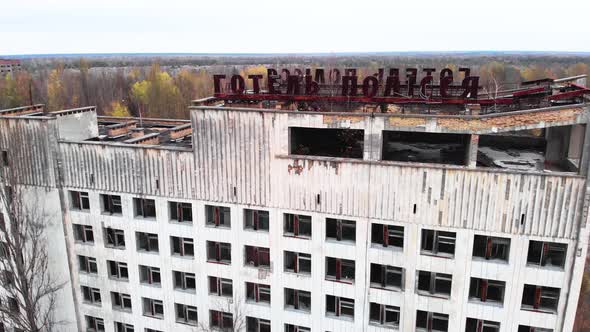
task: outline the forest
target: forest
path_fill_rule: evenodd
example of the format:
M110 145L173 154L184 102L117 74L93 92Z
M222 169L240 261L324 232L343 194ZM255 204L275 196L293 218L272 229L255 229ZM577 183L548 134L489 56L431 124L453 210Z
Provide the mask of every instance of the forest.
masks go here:
M23 70L0 78L0 108L8 108L31 104L45 104L49 111L94 105L102 115L177 118L188 118L188 106L191 100L209 96L213 93L213 74L265 74L267 67L285 68L360 68L360 76L373 74L379 68L449 68L470 67L473 74L480 76L480 83L484 88L494 83L500 90L513 88L523 81L545 78L556 78L590 73L590 55L562 54L529 54L481 53L419 54L400 54L318 55L296 55L273 56L267 55L217 56L205 55L199 56L175 55L150 56L146 55L112 55L79 57L75 56L59 57L38 57L21 59Z

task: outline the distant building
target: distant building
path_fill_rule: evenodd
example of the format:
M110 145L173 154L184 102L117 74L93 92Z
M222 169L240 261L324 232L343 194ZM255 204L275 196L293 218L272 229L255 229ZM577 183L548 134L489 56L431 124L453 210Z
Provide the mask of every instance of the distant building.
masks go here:
M21 65L20 60L8 59L0 59L0 75L4 76L5 74L17 72L21 70Z
M236 320L248 331L426 331L509 332L572 331L588 245L588 184L590 107L569 95L557 98L556 88L545 97L551 105L495 109L469 105L452 114L434 104L384 112L296 112L281 101L271 109L231 107L228 100L207 99L208 106L191 106L191 120L98 118L93 107L45 113L40 106L0 111L0 170L39 195L54 211L51 248L55 273L69 281L62 295L58 314L72 323L63 331L193 331L200 327L225 330Z

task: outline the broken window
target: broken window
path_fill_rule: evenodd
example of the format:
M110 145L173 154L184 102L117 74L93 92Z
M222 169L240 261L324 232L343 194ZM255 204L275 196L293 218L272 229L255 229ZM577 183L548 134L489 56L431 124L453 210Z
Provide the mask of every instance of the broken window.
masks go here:
M349 283L353 283L355 278L355 262L352 260L343 259L330 257L326 257L326 279L340 281Z
M386 327L398 327L400 322L400 309L399 307L380 304L372 302L370 304L370 314L369 321L371 324L380 325Z
M500 332L500 323L498 322L484 320L471 318L467 318L466 327L466 332Z
M518 332L553 332L553 330L551 329L540 328L523 325L519 325L518 330Z
M88 192L70 191L70 195L71 205L72 210L85 211L89 211L90 209L89 197Z
M169 202L169 207L170 219L177 222L182 223L192 223L193 219L192 212L192 204L183 202Z
M227 243L217 242L211 241L207 241L207 258L208 262L215 262L225 264L231 264L231 244Z
M269 248L249 246L245 246L245 264L251 266L265 268L270 268L270 252Z
M522 309L529 310L535 310L551 312L556 313L560 295L560 289L558 288L538 286L525 284L523 292L522 303Z
M356 238L356 221L329 218L326 218L326 238L339 241L344 241L355 242Z
M195 292L196 290L196 281L195 274L186 272L177 271L173 271L174 289Z
M231 220L230 209L229 207L216 206L206 205L206 224L210 226L230 228L231 224Z
M530 240L529 245L527 259L527 264L542 266L542 267L547 266L562 268L564 267L567 250L567 244L559 243L536 241Z
M171 239L172 255L175 255L185 257L194 257L194 244L193 239L189 238L184 238L172 236Z
M134 327L133 325L120 322L115 322L115 332L134 332Z
M421 252L424 254L430 254L439 256L454 257L455 248L456 232L451 232L441 231L426 229L422 229L421 246Z
M79 268L81 272L83 272L93 274L97 274L97 263L95 258L86 256L78 255Z
M4 150L2 150L0 156L1 157L0 164L5 167L7 167L9 166L9 162L8 151Z
M334 296L330 295L326 295L326 314L331 316L354 318L354 299L347 298Z
M471 278L469 293L470 300L474 300L484 302L490 302L494 303L503 304L504 294L506 282L500 281L477 278Z
M121 293L117 292L111 292L112 305L113 309L117 310L121 310L131 312L132 310L132 303L130 295L128 294Z
M285 288L285 307L288 308L309 312L311 311L311 294L310 292L294 289L289 288Z
M159 287L161 283L161 279L160 270L158 267L155 267L140 265L139 268L140 283L145 284L147 284Z
M198 316L197 307L183 304L175 303L176 318L176 322L196 326L198 323Z
M117 195L115 195L101 194L102 202L102 212L106 214L115 215L121 215L122 213L122 208L121 197Z
M475 235L474 239L473 256L476 257L484 258L487 260L498 260L508 262L510 245L510 239L506 238L495 237L489 236Z
M155 253L159 252L159 245L158 238L157 234L140 232L136 232L137 250L140 251L151 252L155 252Z
M285 266L284 267L286 272L290 272L311 275L311 255L309 254L293 252L289 251L284 251L284 262Z
M227 279L223 278L209 276L209 294L218 295L216 296L233 297L233 284L231 279Z
M467 147L469 143L469 135L420 132L390 131L383 131L383 142L382 159L392 161L445 164L458 165L465 165Z
M377 288L395 290L402 290L403 288L404 271L403 268L386 265L371 263L370 274L370 284L372 288Z
M234 327L233 320L233 315L234 314L215 310L210 310L210 327L214 329L219 329L223 331L233 331Z
M101 303L101 296L100 289L96 288L92 288L87 286L81 286L83 297L84 302L91 304L99 305L100 307Z
M155 200L151 199L139 198L133 198L134 209L135 213L135 217L148 218L156 218L156 211Z
M284 235L302 238L311 238L312 232L312 220L311 216L290 214L284 214Z
M120 249L124 249L125 247L125 242L124 231L119 229L114 229L110 227L106 227L108 228L104 228L104 233L105 247L112 248Z
M74 238L76 242L85 243L94 243L93 228L89 225L73 224L74 232Z
M384 247L401 248L403 249L404 241L404 226L387 225L375 223L372 223L371 228L371 243L380 245Z
M292 324L285 324L285 332L311 332L311 329L307 327L300 326Z
M269 230L269 211L254 210L250 209L244 209L244 225L245 229L268 232Z
M86 331L89 332L103 332L105 331L104 320L101 318L85 315L86 327Z
M109 260L107 261L109 277L113 279L122 280L128 280L129 278L127 263Z
M447 298L451 296L452 276L453 275L441 273L437 273L425 271L418 271L417 290L418 294L428 295L439 296Z
M297 155L319 156L330 157L353 158L363 159L364 139L364 131L356 129L311 128L290 127L290 155Z
M416 331L423 332L448 332L449 319L449 315L445 314L424 311L418 310L416 318Z
M246 321L246 332L269 332L271 331L271 327L270 320L268 320L257 318L247 316Z
M267 285L248 282L246 282L246 299L249 301L260 303L260 302L270 304L271 298L270 296L271 286Z
M149 298L142 297L143 311L143 315L149 317L163 319L164 315L164 310L163 301Z

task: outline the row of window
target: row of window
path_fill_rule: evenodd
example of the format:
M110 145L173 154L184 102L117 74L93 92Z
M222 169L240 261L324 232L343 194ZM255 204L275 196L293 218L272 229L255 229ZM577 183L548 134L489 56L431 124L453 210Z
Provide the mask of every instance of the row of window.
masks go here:
M271 321L246 315L244 323L237 316L234 321L234 314L215 310L209 310L210 328L225 331L233 331L244 324L247 332L271 332ZM449 332L449 315L419 310L416 313L416 332ZM383 305L371 302L369 309L369 320L370 324L393 328L399 327L400 317L399 307ZM354 303L347 299L327 295L326 312L327 316L354 316ZM500 322L484 320L473 318L467 318L465 332L500 332ZM176 322L196 326L198 322L198 316L196 307L175 303ZM144 306L144 315L157 318L162 318L164 314L162 302L158 300L143 298ZM86 331L91 332L105 331L104 319L86 315ZM311 332L311 328L292 324L284 324L284 332ZM115 332L134 332L133 325L120 322L114 322ZM519 325L518 332L551 332L552 330L523 325ZM162 332L146 328L144 332Z
M538 241L530 240L527 258L527 264L541 266L564 267L567 250L567 244ZM455 250L456 232L451 232L423 229L421 239L421 253L446 257L453 257ZM475 235L472 256L478 258L508 262L510 247L510 239L498 237ZM398 226L373 223L371 227L371 243L385 247L403 248L404 236L404 226ZM328 218L326 224L326 233L329 239L354 241L355 227L355 221L332 219ZM194 242L192 238L186 238L171 236L171 251L173 255L194 257ZM105 246L110 248L125 249L125 235L123 230L107 227L103 231ZM155 252L159 252L158 235L152 233L136 232L137 250ZM73 224L75 241L88 244L94 244L94 235L93 226L89 225ZM287 214L288 219L293 219L294 223L287 228L290 234L301 236L303 229L312 229L306 226L301 228L300 219L295 215ZM259 249L259 252L247 252L247 257L264 256L265 261L269 249ZM220 243L215 250L228 251L228 256L230 244ZM223 259L223 261L230 261L230 259ZM208 255L209 260L213 257ZM208 254L210 249L208 244Z

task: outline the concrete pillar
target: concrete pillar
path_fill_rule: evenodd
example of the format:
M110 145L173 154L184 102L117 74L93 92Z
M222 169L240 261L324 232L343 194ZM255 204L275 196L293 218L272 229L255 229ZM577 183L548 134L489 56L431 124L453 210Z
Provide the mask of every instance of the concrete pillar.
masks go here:
M477 163L477 157L479 142L479 135L471 134L473 135L467 135L469 136L469 140L467 143L466 151L465 164L467 166L470 168L475 168Z
M546 129L546 140L547 142L545 156L545 162L548 164L563 165L569 150L570 126L562 126L560 127L552 127Z

